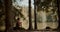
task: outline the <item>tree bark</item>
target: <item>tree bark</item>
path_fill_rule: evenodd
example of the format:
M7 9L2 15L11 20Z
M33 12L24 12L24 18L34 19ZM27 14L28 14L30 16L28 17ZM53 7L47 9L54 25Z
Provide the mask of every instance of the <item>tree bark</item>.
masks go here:
M6 31L5 32L11 27L13 26L14 14L12 11L13 11L12 2L12 0L5 0L5 13L6 17L5 21Z
M29 0L29 30L33 29L32 28L32 24L31 17L31 0Z
M36 8L37 10L36 2L35 4L36 0L34 0L34 28L37 29L37 17L36 10L37 12Z
M59 16L58 20L59 18L58 23L58 29L60 29L60 0L57 0L57 4L58 10L58 18Z

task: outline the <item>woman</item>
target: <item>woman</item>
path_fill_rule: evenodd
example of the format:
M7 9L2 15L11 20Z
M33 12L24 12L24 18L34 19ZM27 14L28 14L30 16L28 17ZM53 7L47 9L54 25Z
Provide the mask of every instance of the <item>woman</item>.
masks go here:
M22 23L18 17L15 29L21 30L25 30L26 29L22 28Z
M17 20L16 27L10 28L6 31L9 32L24 32L24 30L26 29L22 28L22 23L19 18Z

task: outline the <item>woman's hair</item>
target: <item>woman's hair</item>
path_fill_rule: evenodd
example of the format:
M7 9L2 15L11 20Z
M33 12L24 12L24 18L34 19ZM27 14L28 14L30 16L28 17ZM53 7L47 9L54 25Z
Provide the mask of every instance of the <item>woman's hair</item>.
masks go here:
M18 20L16 23L16 27L19 27ZM20 18L16 19L19 20L20 20Z
M20 20L20 18L16 19L19 20Z

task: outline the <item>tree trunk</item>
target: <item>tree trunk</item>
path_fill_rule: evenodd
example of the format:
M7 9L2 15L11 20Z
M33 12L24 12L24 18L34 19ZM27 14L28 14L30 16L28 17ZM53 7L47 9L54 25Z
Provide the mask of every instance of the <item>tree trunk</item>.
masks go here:
M31 17L31 0L29 0L29 30L33 29L32 28L32 24Z
M34 6L34 28L37 29L37 20L36 16L37 17L36 13L37 9L36 11L37 7L35 2L37 1L35 0L34 1L35 5Z
M13 11L12 2L12 0L5 0L5 11L6 15L5 13L6 17L5 21L6 19L5 23L7 24L5 24L6 28L6 30L13 26L14 14L12 11Z
M60 29L60 0L57 0L58 12L58 18L59 16L58 25L59 23L58 29Z

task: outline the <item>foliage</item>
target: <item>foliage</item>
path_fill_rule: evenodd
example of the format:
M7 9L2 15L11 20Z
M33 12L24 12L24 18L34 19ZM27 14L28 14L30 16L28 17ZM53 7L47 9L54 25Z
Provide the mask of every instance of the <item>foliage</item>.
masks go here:
M37 1L36 2L36 6L38 7L37 11L41 11L39 10L46 8L47 10L49 6L54 6L53 7L57 6L57 0L44 0L44 2L42 2L39 0ZM52 2L52 5L51 4ZM42 7L43 7L43 8L42 9Z
M15 11L13 11L15 14L15 16L18 16L21 15L19 16L25 19L24 15L20 12L22 11L20 11L14 7Z

